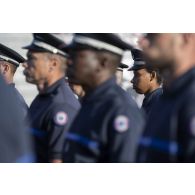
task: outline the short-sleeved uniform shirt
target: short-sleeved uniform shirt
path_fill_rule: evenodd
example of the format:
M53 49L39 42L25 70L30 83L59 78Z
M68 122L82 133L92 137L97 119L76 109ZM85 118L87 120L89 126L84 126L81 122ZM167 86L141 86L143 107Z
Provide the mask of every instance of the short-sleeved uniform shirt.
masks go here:
M162 88L159 88L147 94L144 99L142 104L142 108L145 112L147 115L151 113L150 112L153 106L159 99L163 92Z
M78 101L69 87L64 78L62 78L55 83L51 86L47 88L45 92L40 94L35 98L30 107L29 112L29 117L31 124L31 130L34 136L35 145L37 160L37 162L49 162L55 159L62 159L62 152L64 141L64 135L80 107L80 105Z
M116 79L112 78L99 86L94 90L83 98L82 103L82 107L70 128L66 137L64 152L64 162L133 162L134 160L137 143L140 133L142 129L143 121L142 115L134 102L131 98L121 87L116 84Z
M23 111L18 103L17 99L13 96L12 89L5 84L1 76L0 77L0 92L1 90L0 97L0 152L0 162L3 163L26 162L34 162L34 154L32 146L31 138L29 133L28 128L24 122L23 113Z
M175 80L172 85L167 88L163 88L163 94L153 108L147 122L146 127L142 136L139 143L139 147L137 155L137 161L140 162L195 162L195 67L189 71Z

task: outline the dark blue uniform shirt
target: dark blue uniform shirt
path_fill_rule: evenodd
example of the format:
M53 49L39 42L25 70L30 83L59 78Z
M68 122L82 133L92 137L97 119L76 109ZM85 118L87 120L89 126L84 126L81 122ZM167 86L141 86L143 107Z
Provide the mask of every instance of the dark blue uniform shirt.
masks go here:
M34 154L32 148L32 143L30 137L29 132L25 123L24 124L23 112L17 100L13 94L13 93L12 89L5 84L1 76L0 77L0 92L1 90L0 97L0 152L0 162L4 163L23 162L34 162Z
M16 84L13 83L9 84L9 85L13 91L15 96L17 99L19 103L19 104L21 107L23 111L23 115L24 119L26 119L28 112L28 107L23 97L15 87L15 85Z
M195 67L180 77L175 80L170 87L163 89L163 94L157 103L153 108L150 115L145 129L141 139L140 140L139 149L137 155L137 161L140 162L195 162Z
M116 84L115 78L113 78L102 84L89 94L84 97L82 103L82 107L70 128L66 137L64 152L64 162L133 162L135 157L135 153L138 139L142 130L143 120L142 116L134 101L132 99L121 87Z
M32 132L34 136L36 152L37 156L37 162L48 162L54 159L62 159L62 152L64 141L64 136L65 132L68 128L80 107L80 105L78 101L69 87L64 78L62 78L55 83L51 86L43 93L38 95L32 103L29 110L29 117L31 122Z
M149 113L150 114L151 109L153 106L159 99L163 92L162 88L159 88L151 92L146 95L143 101L142 108L148 116Z

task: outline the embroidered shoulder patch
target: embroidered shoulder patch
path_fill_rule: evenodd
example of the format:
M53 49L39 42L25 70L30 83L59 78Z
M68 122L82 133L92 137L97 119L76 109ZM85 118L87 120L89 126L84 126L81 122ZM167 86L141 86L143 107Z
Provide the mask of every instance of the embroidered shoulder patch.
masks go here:
M118 115L114 121L114 126L115 130L121 133L122 132L124 132L128 130L129 126L129 120L126 116L122 115L119 115L119 117Z
M68 119L68 117L66 113L62 111L59 111L59 113L58 111L54 117L54 122L58 125L65 125L67 123Z

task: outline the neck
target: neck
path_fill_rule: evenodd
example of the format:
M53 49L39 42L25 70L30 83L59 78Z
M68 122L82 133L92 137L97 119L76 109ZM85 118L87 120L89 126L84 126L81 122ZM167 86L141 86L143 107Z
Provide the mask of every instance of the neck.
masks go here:
M12 84L13 82L13 77L9 76L8 78L8 76L4 76L5 80L7 84Z
M47 88L51 86L56 82L62 78L66 76L64 74L60 74L54 77L50 77L43 81L41 81L37 84L37 88L39 92L39 93L43 93Z
M147 92L148 93L144 94L145 96L150 93L154 91L159 88L160 88L160 85L156 83L157 84L155 84L152 86L150 88Z

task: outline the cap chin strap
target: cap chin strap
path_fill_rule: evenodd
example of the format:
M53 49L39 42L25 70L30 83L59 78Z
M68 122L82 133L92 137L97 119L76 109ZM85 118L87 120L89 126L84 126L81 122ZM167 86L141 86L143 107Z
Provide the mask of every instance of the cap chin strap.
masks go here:
M64 52L63 52L60 50L46 43L36 40L34 40L32 44L39 47L47 50L53 53L54 54L60 54L64 56L65 57L67 57L67 54Z
M119 55L123 55L124 51L121 49L117 47L107 43L94 39L78 35L76 35L73 40L76 43L87 45L98 49L104 49L108 51L112 52Z

